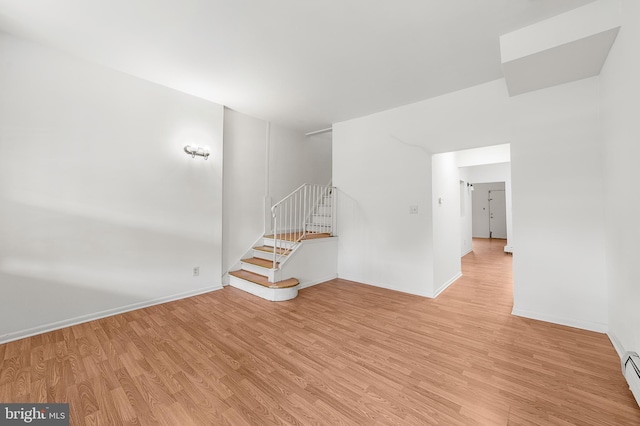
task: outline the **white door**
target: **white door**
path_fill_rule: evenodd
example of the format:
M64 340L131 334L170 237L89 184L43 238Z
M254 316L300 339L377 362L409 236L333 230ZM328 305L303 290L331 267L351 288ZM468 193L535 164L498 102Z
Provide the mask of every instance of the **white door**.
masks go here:
M490 238L507 239L506 224L506 207L505 190L489 190L489 205L490 227Z

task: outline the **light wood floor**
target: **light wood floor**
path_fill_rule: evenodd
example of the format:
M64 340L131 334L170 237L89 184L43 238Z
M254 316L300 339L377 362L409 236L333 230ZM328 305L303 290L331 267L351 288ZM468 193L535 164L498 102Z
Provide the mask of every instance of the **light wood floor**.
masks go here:
M264 424L379 425L627 425L640 424L640 412L620 372L619 359L605 335L510 316L512 304L511 257L502 252L503 241L474 240L474 252L464 257L462 278L434 300L371 287L338 279L300 291L299 297L289 302L271 303L229 287L216 292L76 326L0 346L0 402L70 402L72 424L260 425Z

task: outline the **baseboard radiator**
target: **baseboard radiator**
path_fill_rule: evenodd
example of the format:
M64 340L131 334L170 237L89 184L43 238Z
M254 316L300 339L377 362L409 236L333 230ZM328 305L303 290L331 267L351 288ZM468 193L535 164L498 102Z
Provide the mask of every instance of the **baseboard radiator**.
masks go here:
M635 352L627 352L622 361L622 370L624 375L635 398L640 406L640 356Z

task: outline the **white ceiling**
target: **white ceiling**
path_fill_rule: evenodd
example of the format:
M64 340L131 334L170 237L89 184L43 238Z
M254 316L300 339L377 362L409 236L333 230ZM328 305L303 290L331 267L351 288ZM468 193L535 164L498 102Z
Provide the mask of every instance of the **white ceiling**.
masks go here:
M50 45L91 61L222 104L246 114L305 131L317 130L338 122L418 101L493 80L502 77L499 44L500 35L591 2L584 0L225 0L0 0L0 29Z

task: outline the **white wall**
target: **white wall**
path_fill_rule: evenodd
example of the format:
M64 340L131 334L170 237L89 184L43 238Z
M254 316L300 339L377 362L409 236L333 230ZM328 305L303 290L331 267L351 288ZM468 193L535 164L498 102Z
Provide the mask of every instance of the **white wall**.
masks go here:
M456 159L456 153L450 152L449 153L435 154L432 158L432 177L433 243L434 247L433 256L433 296L436 296L461 275L460 244L460 198L459 171Z
M499 80L429 100L334 125L334 182L343 191L338 208L338 219L341 227L338 272L341 277L388 287L405 292L428 295L430 270L437 250L430 229L434 222L427 214L408 216L407 205L431 202L431 191L430 154L511 142L513 211L515 313L586 328L602 330L606 325L606 287L603 280L602 211L595 203L602 198L602 171L598 158L598 79L592 78L512 98L508 97L504 81ZM563 211L553 215L543 208L549 201L558 203ZM450 235L458 243L460 235Z
M599 82L597 77L514 97L512 102L514 117L514 138L511 146L512 168L514 247L514 313L584 328L605 331L607 327L607 295L604 273L603 193L599 104Z
M270 196L274 204L278 202L304 183L327 185L331 179L331 168L332 154L331 133L307 137L301 132L271 124L269 168Z
M229 109L225 109L224 122L224 169L223 206L223 274L232 269L256 240L264 234L265 202L265 179L267 167L266 159L267 149L266 137L267 125L265 121L254 118Z
M305 240L301 246L288 256L288 258L276 274L276 281L292 278L297 278L301 289L334 279L337 275L337 249L338 237L322 238Z
M81 320L220 287L222 247L222 143L223 107L83 61L11 36L0 34L0 253L0 342ZM211 149L211 159L191 158L182 151L185 144L206 145ZM200 277L192 277L193 266L200 266Z
M622 0L622 27L601 74L603 108L604 168L605 196L602 201L606 216L605 241L607 252L606 270L609 293L609 331L618 345L617 349L640 352L640 332L637 326L640 322L640 286L636 268L638 255L637 245L640 240L640 197L638 191L637 163L640 156L640 144L637 139L640 132L639 108L640 90L640 58L637 53L640 46L640 3L635 0Z
M338 274L342 278L431 297L434 290L433 283L431 167L431 153L420 146L413 146L390 135L387 121L382 114L333 125L333 180L338 189L337 215L338 225ZM418 214L410 214L409 208L413 205L418 206Z

